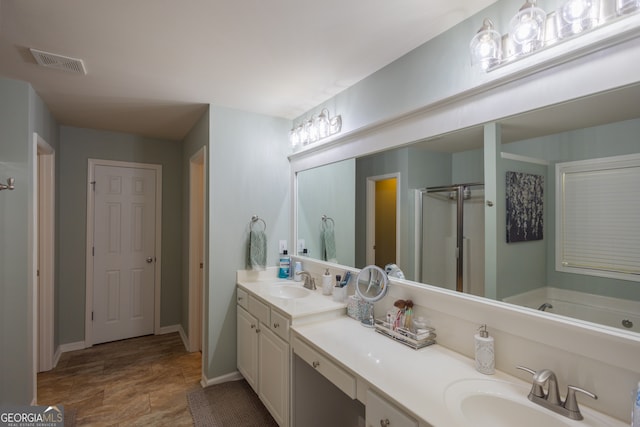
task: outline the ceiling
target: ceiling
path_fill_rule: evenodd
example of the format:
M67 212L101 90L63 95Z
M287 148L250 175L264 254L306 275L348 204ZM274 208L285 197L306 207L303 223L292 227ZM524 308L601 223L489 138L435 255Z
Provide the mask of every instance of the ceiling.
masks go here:
M0 0L0 76L29 81L61 125L118 131L174 140L182 139L209 104L290 119L295 118L489 5L497 0L323 0L134 0ZM87 75L49 69L37 65L28 48L84 60Z

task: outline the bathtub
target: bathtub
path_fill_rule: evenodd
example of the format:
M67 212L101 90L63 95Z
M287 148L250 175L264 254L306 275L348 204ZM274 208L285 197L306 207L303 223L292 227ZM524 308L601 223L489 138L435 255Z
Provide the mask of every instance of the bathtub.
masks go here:
M536 309L544 303L550 303L554 308L547 308L546 312L553 313L600 324L625 330L640 333L640 301L632 301L609 297L550 287L542 287L531 291L502 299L506 302Z

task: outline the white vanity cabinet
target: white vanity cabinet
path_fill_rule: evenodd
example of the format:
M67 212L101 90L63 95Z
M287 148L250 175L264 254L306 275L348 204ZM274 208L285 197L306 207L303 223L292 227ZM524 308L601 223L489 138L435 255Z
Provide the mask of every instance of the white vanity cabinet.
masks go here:
M418 421L402 411L394 405L370 389L367 390L366 413L366 427L418 427Z
M237 297L237 368L258 395L278 424L283 427L287 427L289 423L289 383L290 357L288 340L289 320L268 305L238 288Z

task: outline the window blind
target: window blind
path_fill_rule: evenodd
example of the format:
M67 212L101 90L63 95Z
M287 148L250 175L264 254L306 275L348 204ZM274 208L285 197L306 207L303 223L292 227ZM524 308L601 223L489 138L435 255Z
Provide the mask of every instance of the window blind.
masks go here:
M630 155L575 162L561 163L556 165L558 189L556 206L557 212L557 265L562 271L565 267L599 271L598 275L608 276L607 272L616 273L610 277L619 277L619 274L632 275L640 275L640 155ZM631 280L640 280L637 276ZM586 270L581 273L589 274Z

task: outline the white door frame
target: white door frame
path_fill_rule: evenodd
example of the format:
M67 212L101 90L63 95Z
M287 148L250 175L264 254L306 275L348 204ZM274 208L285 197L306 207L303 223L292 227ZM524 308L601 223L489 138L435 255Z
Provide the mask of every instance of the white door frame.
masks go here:
M93 266L94 204L94 194L93 187L95 166L126 167L152 169L156 171L156 209L155 232L155 254L156 260L155 264L154 293L154 334L158 334L160 330L161 288L161 255L162 197L162 165L96 159L88 159L87 204L86 263L86 288L85 311L85 348L91 347L93 343L93 322L92 318L93 296Z
M202 245L198 244L198 236L204 236L206 186L206 147L202 147L190 158L189 169L189 242L188 262L189 274L189 303L188 337L189 351L194 352L202 349L203 319L204 309L203 305L204 285L204 275L206 264L204 255L206 239L202 238ZM200 266L201 261L204 265Z
M366 261L367 265L371 265L375 264L375 252L374 248L375 240L375 216L376 182L396 177L396 264L400 266L400 251L401 247L400 243L401 209L400 191L401 185L401 176L399 172L387 174L367 177L366 184L367 189L366 204Z
M55 151L38 133L34 131L32 145L32 181L34 185L32 197L33 209L32 259L33 265L31 269L33 288L33 356L34 378L34 399L36 398L37 382L37 372L46 371L53 368L54 358L54 333L55 239Z

